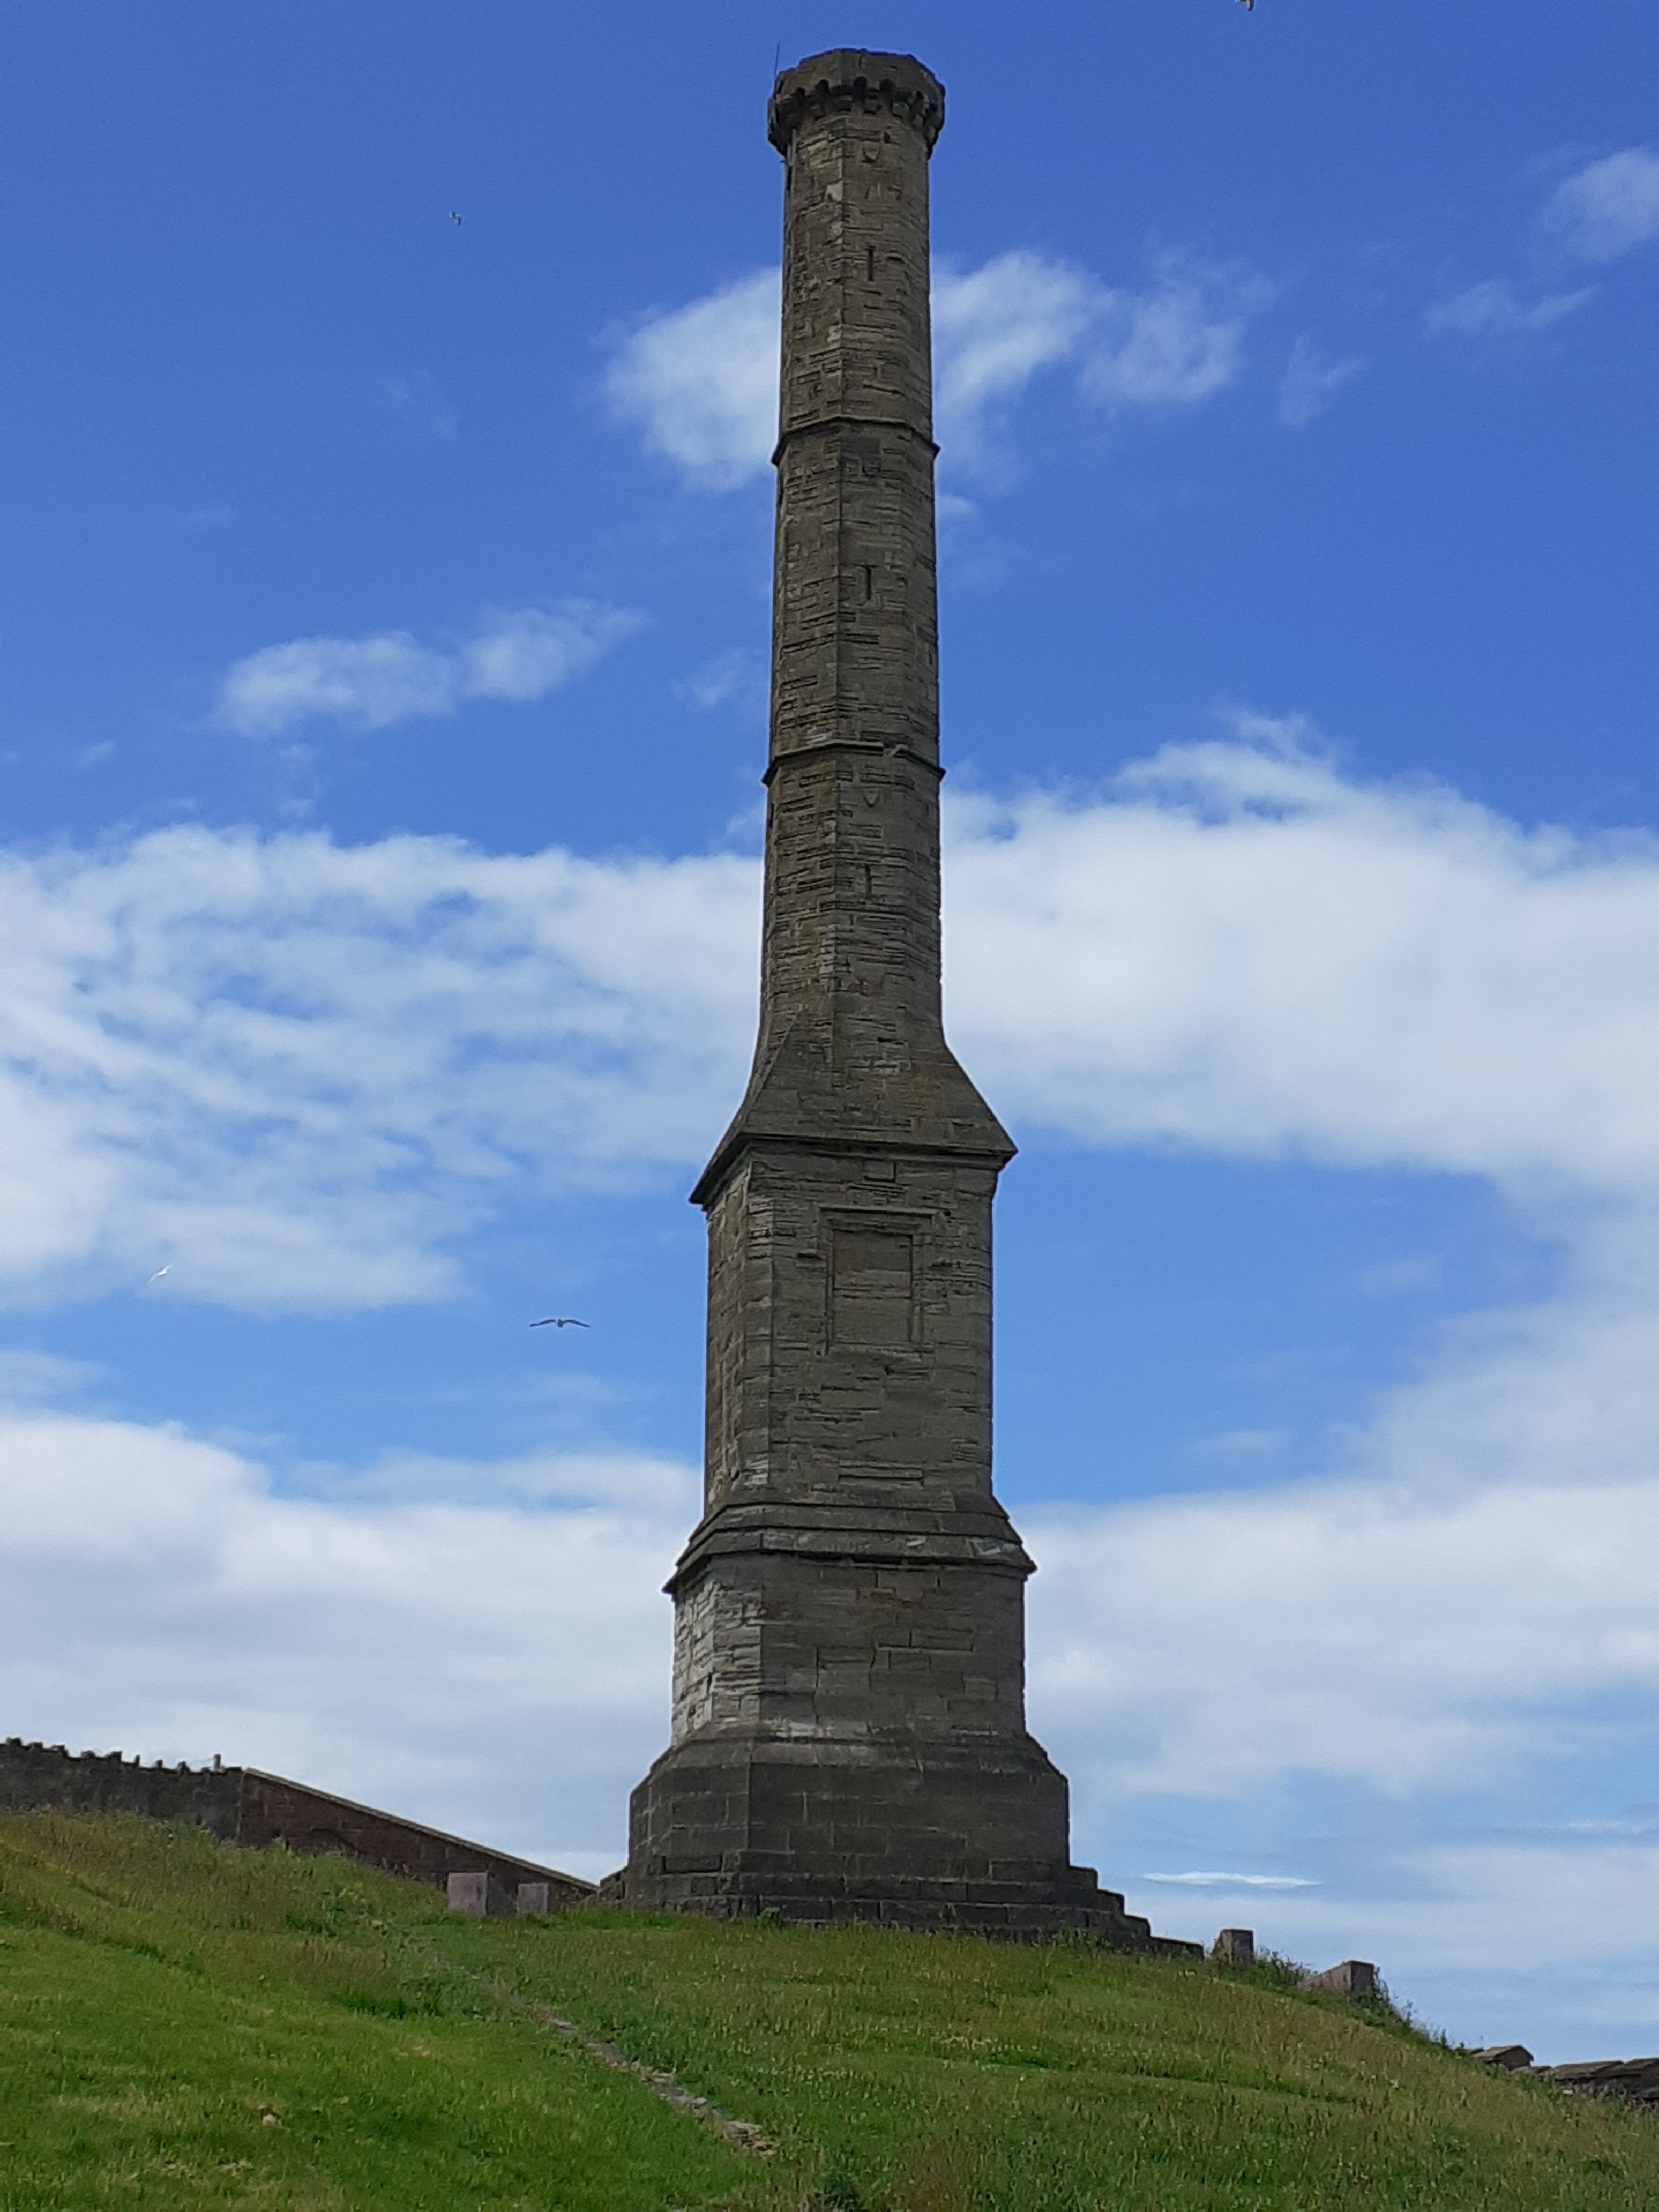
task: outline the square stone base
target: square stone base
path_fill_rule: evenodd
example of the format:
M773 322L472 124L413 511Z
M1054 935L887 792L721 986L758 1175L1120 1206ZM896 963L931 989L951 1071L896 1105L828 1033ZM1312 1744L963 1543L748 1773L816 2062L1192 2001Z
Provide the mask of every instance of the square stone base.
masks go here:
M1087 1869L1069 1865L1066 1783L1035 1740L1024 1734L975 1744L854 1741L793 1741L720 1735L686 1740L660 1758L631 1797L629 1863L600 1887L602 1899L640 1910L697 1912L718 1918L750 1917L764 1911L799 1923L871 1922L910 1929L950 1929L1031 1941L1076 1930L1124 1949L1193 1948L1165 1945Z

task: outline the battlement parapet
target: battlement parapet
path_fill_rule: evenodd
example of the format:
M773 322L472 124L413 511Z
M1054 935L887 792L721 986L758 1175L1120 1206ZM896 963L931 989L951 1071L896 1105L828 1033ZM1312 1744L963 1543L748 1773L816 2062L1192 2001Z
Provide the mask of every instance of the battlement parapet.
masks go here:
M0 1745L0 1813L28 1811L46 1807L80 1813L129 1813L159 1820L183 1820L202 1826L224 1841L236 1841L242 1771L216 1765L193 1768L185 1762L173 1768L159 1760L147 1766L137 1758L129 1760L121 1751L70 1753L63 1744L48 1745L13 1737Z
M872 113L884 109L921 131L930 155L945 121L945 91L936 76L913 56L842 49L810 58L779 75L768 108L768 138L779 153L787 155L791 137L803 120L859 107Z
M161 1821L182 1820L201 1826L223 1842L256 1849L276 1844L307 1855L331 1853L446 1889L452 1873L482 1871L516 1893L522 1884L541 1884L551 1911L583 1902L594 1894L593 1885L566 1874L260 1770L224 1765L216 1755L210 1767L128 1759L121 1752L70 1753L63 1747L11 1738L0 1744L0 1815L51 1808L76 1814L128 1814Z

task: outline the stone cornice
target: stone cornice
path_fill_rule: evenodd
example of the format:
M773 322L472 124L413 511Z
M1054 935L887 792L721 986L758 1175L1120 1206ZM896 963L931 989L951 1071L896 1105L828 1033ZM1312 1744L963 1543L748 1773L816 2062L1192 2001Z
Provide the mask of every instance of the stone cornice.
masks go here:
M837 50L808 58L778 76L769 106L769 138L776 149L786 155L793 134L803 120L860 106L871 112L883 107L921 131L930 155L945 120L945 89L927 69L912 56Z

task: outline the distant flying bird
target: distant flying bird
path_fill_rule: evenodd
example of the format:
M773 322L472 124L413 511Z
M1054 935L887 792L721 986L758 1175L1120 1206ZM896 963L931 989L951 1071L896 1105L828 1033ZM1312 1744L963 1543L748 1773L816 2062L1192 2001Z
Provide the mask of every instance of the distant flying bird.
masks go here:
M164 1266L158 1270L148 1279L152 1282L161 1279L170 1273L169 1266Z
M586 1328L591 1326L585 1322L571 1317L549 1317L529 1324L532 1328L550 1326L562 1329L568 1326L579 1326Z
M1249 10L1253 10L1255 0L1242 0L1242 3Z
M462 219L455 210L452 210L450 213L451 221L459 226L462 223ZM1247 0L1247 4L1253 4L1253 0Z

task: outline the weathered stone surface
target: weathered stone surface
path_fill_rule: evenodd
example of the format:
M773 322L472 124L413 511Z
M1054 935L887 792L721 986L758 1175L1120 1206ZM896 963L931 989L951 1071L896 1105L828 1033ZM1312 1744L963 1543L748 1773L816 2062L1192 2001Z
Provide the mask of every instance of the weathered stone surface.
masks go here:
M1372 1997L1377 1994L1376 1968L1370 1962L1350 1960L1318 1973L1308 1976L1304 1985L1312 1990L1330 1992L1357 1998Z
M216 1765L210 1767L168 1766L158 1760L149 1765L116 1752L70 1753L65 1747L11 1738L0 1744L0 1813L24 1812L46 1808L85 1813L133 1814L157 1820L191 1821L227 1841L237 1839L243 1771Z
M488 1869L455 1871L449 1874L446 1884L448 1909L454 1913L478 1918L514 1917L517 1910L516 1894Z
M769 109L770 137L786 161L782 361L775 544L772 709L759 1038L748 1091L693 1194L708 1215L710 1258L704 1514L677 1567L673 1741L632 1798L629 1864L605 1891L638 1905L819 1920L854 1917L1032 1936L1073 1927L1146 1948L1151 1931L1069 1858L1066 1783L1024 1728L1024 1582L1032 1565L992 1489L991 1200L1013 1145L947 1046L940 1011L939 715L929 319L928 161L945 111L939 83L912 58L837 51L781 75Z
M1255 1961L1254 1930L1243 1929L1224 1929L1220 1930L1212 1948L1211 1956L1219 1962L1234 1966L1252 1966Z
M1570 2063L1531 2069L1557 2087L1575 2094L1608 2097L1647 2106L1659 2105L1659 2057L1620 2061Z
M1609 2098L1651 2108L1659 2107L1659 2057L1538 2065L1526 2045L1510 2044L1468 2050L1465 2054L1478 2063L1508 2072L1522 2073L1574 2095Z
M335 1852L368 1865L445 1887L452 1871L482 1869L509 1892L525 1880L544 1884L556 1907L580 1903L595 1893L592 1884L293 1781L246 1767L143 1765L116 1753L70 1754L64 1747L25 1743L15 1738L0 1744L0 1813L48 1808L94 1813L133 1813L154 1819L191 1820L226 1841L257 1849L277 1842L301 1853Z

